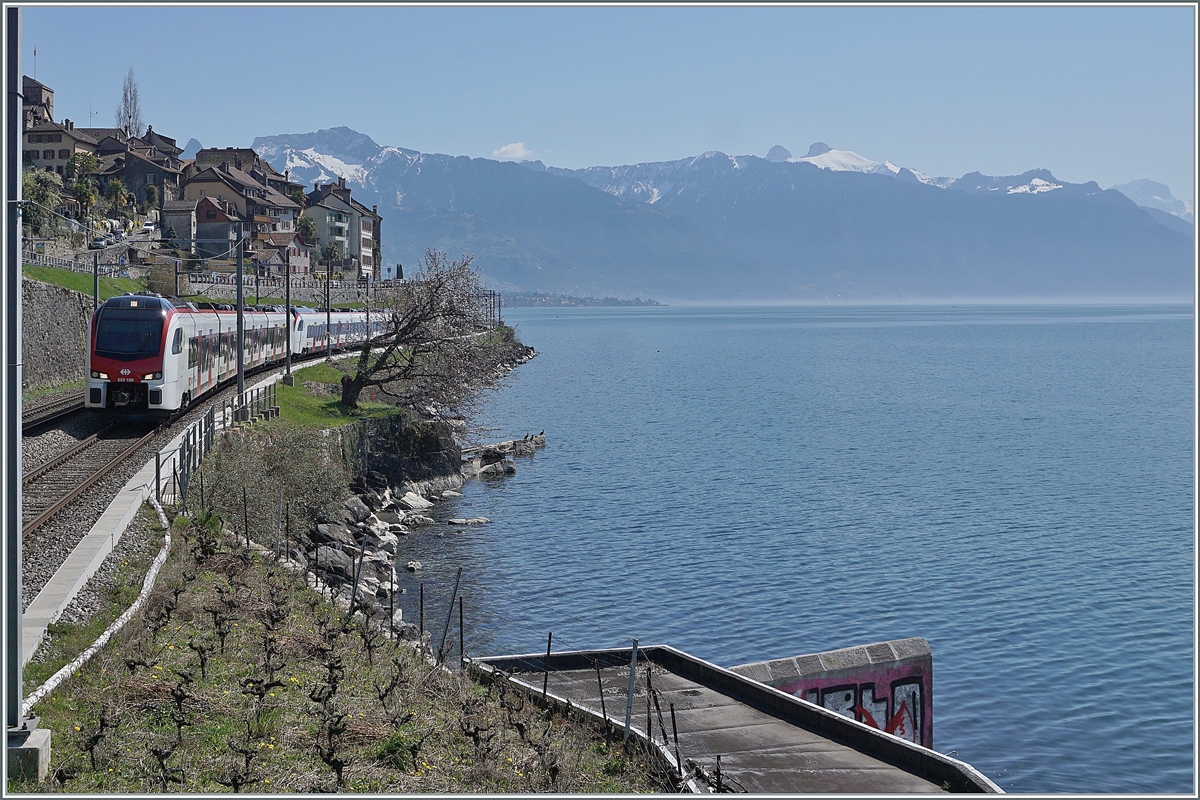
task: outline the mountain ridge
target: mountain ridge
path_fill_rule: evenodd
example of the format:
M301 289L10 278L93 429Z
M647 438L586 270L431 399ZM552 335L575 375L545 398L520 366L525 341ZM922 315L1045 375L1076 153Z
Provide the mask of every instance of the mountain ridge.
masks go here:
M955 179L930 177L890 162L877 162L817 142L803 158L733 156L716 150L674 161L569 170L534 161L501 161L426 153L378 144L372 138L345 128L255 138L253 147L275 166L306 182L344 177L362 203L378 205L383 218L384 260L413 264L425 246L473 254L490 286L506 291L535 291L627 297L652 295L671 300L912 300L948 298L1182 297L1191 295L1191 243L1181 230L1165 225L1120 192L1057 180L1049 170L1031 170L1016 176L985 176L975 172Z

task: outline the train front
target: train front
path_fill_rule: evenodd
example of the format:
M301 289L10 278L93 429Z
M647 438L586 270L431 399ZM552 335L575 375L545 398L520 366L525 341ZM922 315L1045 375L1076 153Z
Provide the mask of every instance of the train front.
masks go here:
M170 315L175 306L164 298L144 295L123 295L108 299L93 316L89 352L88 376L85 382L85 407L93 409L110 411L129 417L160 416L176 409L163 402L164 352Z

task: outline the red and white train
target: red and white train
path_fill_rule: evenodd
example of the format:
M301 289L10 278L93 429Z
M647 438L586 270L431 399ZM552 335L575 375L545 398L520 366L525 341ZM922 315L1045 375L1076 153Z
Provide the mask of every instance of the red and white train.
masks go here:
M112 297L96 310L91 321L84 399L86 408L132 414L169 414L184 408L225 382L237 378L237 313L229 308L200 308L188 302L150 293L138 293ZM344 349L366 339L367 314L361 311L332 311L328 325L326 312L293 306L289 314L281 306L268 310L244 310L244 368L248 370L286 358L286 337L291 335L293 356L325 352L329 336L334 350ZM384 319L371 319L372 336L384 331Z

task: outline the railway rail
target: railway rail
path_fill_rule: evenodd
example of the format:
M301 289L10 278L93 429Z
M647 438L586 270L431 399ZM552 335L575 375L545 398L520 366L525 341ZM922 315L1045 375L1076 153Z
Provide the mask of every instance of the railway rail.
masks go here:
M23 409L22 429L23 435L28 435L49 427L84 410L84 405L81 391L60 397Z
M110 425L22 476L23 537L29 535L152 439L160 427L156 424L145 423L139 424L121 422Z

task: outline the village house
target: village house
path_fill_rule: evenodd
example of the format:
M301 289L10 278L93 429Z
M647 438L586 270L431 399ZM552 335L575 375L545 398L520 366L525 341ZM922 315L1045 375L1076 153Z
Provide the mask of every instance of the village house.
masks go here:
M312 219L316 228L314 247L319 251L329 244L336 244L345 260L349 261L360 277L380 278L377 259L380 242L380 217L375 206L369 209L353 198L343 176L336 182L322 186L315 183L313 191L307 194L308 206L301 214Z
M42 123L53 121L53 105L54 91L48 87L29 76L25 75L22 79L23 130L27 130Z
M203 257L228 257L234 253L235 245L240 233L242 221L235 205L230 201L223 201L207 196L195 201L196 234L193 238L200 240L196 244L194 252Z
M279 251L281 255L280 264L287 264L287 269L294 275L308 276L311 271L311 245L307 242L295 231L275 232L269 234L269 246Z
M75 130L73 123L69 119L60 124L52 121L43 121L27 129L23 134L22 149L23 160L27 165L64 176L68 160L77 152L96 154L98 149L97 142L84 132Z
M274 189L260 183L249 174L224 161L216 166L202 169L185 182L183 190L184 199L199 200L204 197L213 197L222 202L228 201L236 206L237 212L245 224L249 250L262 250L271 232L289 232L294 230L294 218L299 208L298 204Z
M169 238L173 246L192 252L196 252L194 241L197 237L197 202L186 200L173 200L164 202L161 212L160 229L164 238Z

